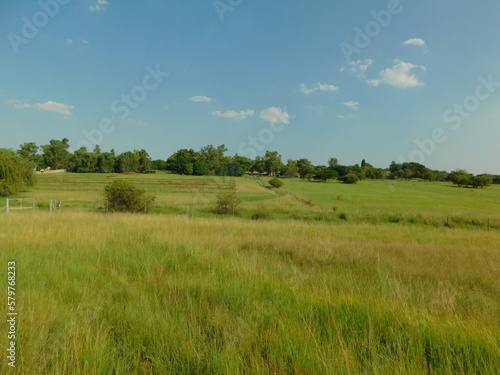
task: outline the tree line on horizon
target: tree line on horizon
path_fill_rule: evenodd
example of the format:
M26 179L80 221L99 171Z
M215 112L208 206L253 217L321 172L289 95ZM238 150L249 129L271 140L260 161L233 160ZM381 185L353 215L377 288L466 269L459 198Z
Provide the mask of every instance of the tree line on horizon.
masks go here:
M474 187L485 187L492 183L500 184L500 175L492 175L484 174L475 176L464 170L458 170L451 172L432 170L421 164L414 162L397 163L393 161L388 168L377 168L363 160L360 164L348 165L341 165L336 157L329 158L327 165L313 165L311 161L305 158L295 160L289 159L285 163L278 151L266 151L264 155L252 159L236 154L232 156L226 155L227 149L224 144L216 147L209 145L198 151L191 149L180 149L165 160L153 160L145 149L124 152L118 155L114 150L103 152L97 144L92 152L83 147L73 152L69 151L70 146L67 137L60 140L51 140L48 145L38 146L34 142L24 143L16 151L3 149L0 155L0 195L7 195L19 188L8 189L10 184L8 174L15 170L22 170L16 178L15 185L32 184L34 180L26 170L63 169L76 173L146 173L153 170L164 170L183 175L203 176L207 175L220 176L242 176L246 174L263 175L286 178L300 178L315 181L339 180L348 183L354 183L358 180L371 179L420 179L430 181L451 181L459 186Z

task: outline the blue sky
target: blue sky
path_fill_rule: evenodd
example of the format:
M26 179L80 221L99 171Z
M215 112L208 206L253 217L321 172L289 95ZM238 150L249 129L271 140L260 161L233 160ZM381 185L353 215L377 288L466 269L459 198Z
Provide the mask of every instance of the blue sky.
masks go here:
M314 164L325 164L330 157L336 157L344 164L359 163L363 158L375 166L387 167L391 161L416 161L438 170L464 168L473 173L500 173L500 29L498 0L462 0L318 1L278 0L272 2L241 0L170 1L150 0L43 0L39 2L4 0L0 6L0 147L16 148L23 142L33 141L40 145L66 137L74 148L99 144L102 150L124 151L145 148L154 159L167 157L180 148L199 149L208 144L225 144L230 152L252 157L267 150L278 150L284 159L308 157Z

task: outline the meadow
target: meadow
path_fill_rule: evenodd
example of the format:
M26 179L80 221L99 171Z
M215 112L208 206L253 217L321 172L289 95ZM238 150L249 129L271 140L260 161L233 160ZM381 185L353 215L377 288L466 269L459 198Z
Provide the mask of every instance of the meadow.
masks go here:
M39 186L18 196L37 198L38 210L0 214L0 258L6 273L8 260L17 262L18 339L18 364L14 373L23 374L497 374L500 367L500 189L497 185L484 190L455 188L451 184L410 181L363 181L356 185L285 180L285 186L278 190L267 189L265 179L244 178L191 177L166 174L119 176L62 174L39 176ZM128 179L158 196L153 215L107 214L97 212L102 205L102 188L114 178ZM212 213L218 192L236 190L242 201L242 210L239 216L218 216ZM47 205L49 198L63 199L63 213L49 214ZM3 325L0 347L7 349L7 330ZM4 357L0 363L2 374L11 371Z

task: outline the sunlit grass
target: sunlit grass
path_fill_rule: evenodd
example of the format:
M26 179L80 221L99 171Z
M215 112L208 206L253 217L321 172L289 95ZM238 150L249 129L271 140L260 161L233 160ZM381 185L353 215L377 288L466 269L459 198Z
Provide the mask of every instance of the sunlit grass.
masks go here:
M496 374L499 367L500 317L500 233L475 230L410 226L351 224L347 223L334 225L313 222L226 220L190 218L183 216L109 215L64 212L58 215L36 212L0 216L1 264L14 259L18 267L19 359L17 374L294 374L390 374L394 373L477 374ZM2 361L0 368L7 374L6 362Z

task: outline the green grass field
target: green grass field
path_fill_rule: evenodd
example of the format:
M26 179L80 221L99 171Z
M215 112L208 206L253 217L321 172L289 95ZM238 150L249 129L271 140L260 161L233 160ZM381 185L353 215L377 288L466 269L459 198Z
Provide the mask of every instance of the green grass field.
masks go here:
M40 175L38 187L17 196L36 198L40 208L47 210L49 199L62 198L65 210L92 212L102 205L102 192L104 187L115 179L124 179L146 189L157 196L156 206L154 212L160 214L181 214L199 217L212 217L217 195L221 191L236 190L242 201L241 218L249 218L257 212L265 212L269 218L276 219L337 222L343 221L378 224L384 223L419 224L431 226L466 227L488 228L488 220L492 229L500 229L500 185L494 185L486 189L473 189L459 188L449 183L410 181L363 181L355 185L347 185L336 182L310 182L297 179L287 179L283 188L275 190L268 189L266 179L259 180L255 178L207 177L182 176L164 173L148 175L66 174Z
M0 214L1 263L6 276L8 260L17 262L16 300L18 304L17 368L12 372L5 358L0 362L0 373L40 374L498 374L500 361L500 189L497 185L484 190L460 189L444 183L367 181L352 185L285 180L285 186L275 193L250 178L187 177L167 174L120 176L60 174L39 176L39 186L18 196L37 198L38 210ZM97 214L102 188L114 178L128 179L158 195L155 210L152 215ZM243 201L240 217L218 217L212 213L218 192L235 189ZM50 198L63 198L63 213L49 215L47 205ZM1 349L7 349L7 324L3 324ZM268 220L250 220L255 212L266 212Z

